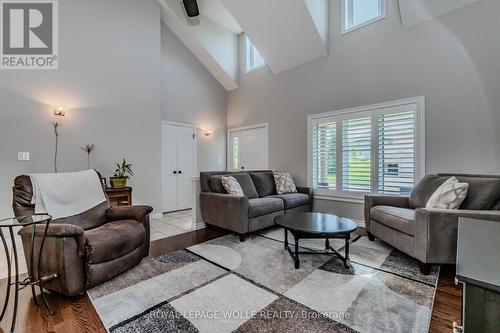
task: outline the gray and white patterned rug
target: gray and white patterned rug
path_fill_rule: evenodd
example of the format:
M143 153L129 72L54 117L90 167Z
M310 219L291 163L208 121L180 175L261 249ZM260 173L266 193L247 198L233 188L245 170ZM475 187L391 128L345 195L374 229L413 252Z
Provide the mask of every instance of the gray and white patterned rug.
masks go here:
M240 243L237 236L229 235L179 251L146 260L133 269L89 291L89 295L105 326L112 333L147 332L398 332L427 332L430 322L438 271L436 266L428 277L420 274L416 261L378 241L371 242L365 237L356 237L350 245L351 268L346 269L341 261L334 256L302 255L300 269L296 270L288 253L284 248L282 229L269 229ZM303 240L303 248L323 250L324 240ZM332 245L342 253L343 241L333 240Z

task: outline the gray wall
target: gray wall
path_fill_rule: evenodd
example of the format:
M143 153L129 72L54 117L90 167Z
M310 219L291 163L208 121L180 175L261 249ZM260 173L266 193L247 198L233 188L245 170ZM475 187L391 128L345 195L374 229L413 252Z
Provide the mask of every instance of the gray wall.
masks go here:
M135 203L144 203L160 208L160 128L161 112L160 89L160 10L156 1L113 0L99 1L59 0L59 41L60 57L59 70L0 71L0 217L11 215L11 187L15 176L32 172L53 172L53 138L51 123L56 120L62 122L59 161L59 171L71 171L87 169L86 154L78 148L86 143L94 143L98 149L92 154L91 168L96 168L106 176L112 175L114 162L124 157L132 163L136 174L132 182ZM54 105L63 105L67 110L67 117L55 119L52 112ZM17 162L17 151L31 151L31 160L27 162Z
M162 120L186 123L194 125L201 129L213 131L211 135L207 137L203 135L198 136L198 153L197 158L198 170L225 170L226 140L226 91L218 82L170 30L162 23L161 66Z
M500 31L500 2L496 0L484 0L434 20L406 29L402 27L396 0L388 0L387 18L367 27L342 36L340 32L340 1L332 1L330 8L330 53L327 57L274 76L266 69L240 75L240 89L228 93L228 127L235 127L270 122L270 168L292 171L297 183L307 184L307 115L421 95L426 95L426 149L427 173L442 172L500 173L500 44L498 38ZM316 201L316 209L324 211L336 211L359 219L363 217L361 205L357 205L327 201Z

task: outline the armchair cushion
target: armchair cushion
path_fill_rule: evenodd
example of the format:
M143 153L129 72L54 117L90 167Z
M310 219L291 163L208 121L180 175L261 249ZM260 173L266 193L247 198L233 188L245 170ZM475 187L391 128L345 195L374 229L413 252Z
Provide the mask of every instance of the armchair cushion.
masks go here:
M386 226L412 236L415 234L415 225L414 221L415 217L415 210L406 208L402 208L389 206L376 206L371 208L370 215L372 220L374 220Z
M146 231L144 225L136 220L120 220L104 224L100 227L85 232L86 240L87 261L92 264L106 262L121 257L142 245L146 239Z
M282 199L276 198L267 197L265 198L257 198L249 200L249 217L251 218L260 216L279 211L284 209L284 203Z
M135 205L137 206L124 206L114 207L107 209L106 214L106 221L129 220L133 220L143 222L146 216L152 212L153 208L148 206Z
M310 204L310 199L308 194L300 193L288 193L290 194L275 195L269 196L265 198L277 198L283 200L285 209L289 209L301 206Z

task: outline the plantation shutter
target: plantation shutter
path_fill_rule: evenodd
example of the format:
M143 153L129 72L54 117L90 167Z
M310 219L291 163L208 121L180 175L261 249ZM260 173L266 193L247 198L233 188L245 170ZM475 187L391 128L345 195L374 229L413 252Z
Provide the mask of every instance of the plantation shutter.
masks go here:
M396 113L382 114L378 116L378 147L379 187L378 191L382 193L399 194L409 194L414 186L415 174L415 149L416 145L415 138L415 127L416 123L414 111Z
M367 192L371 192L372 168L371 156L372 152L372 116L359 117L343 120L342 129L342 191Z
M336 129L337 123L334 121L323 120L323 122L313 124L312 131L312 166L313 170L312 174L313 180L313 187L323 189L336 189L336 172L337 154L336 150L337 140L337 131Z

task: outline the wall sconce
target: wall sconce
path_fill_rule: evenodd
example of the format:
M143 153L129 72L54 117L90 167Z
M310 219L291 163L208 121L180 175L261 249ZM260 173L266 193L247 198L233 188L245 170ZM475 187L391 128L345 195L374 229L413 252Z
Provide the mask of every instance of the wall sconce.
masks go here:
M63 108L64 107L58 107L58 108L54 110L54 115L57 116L65 116L65 112Z
M204 136L208 137L209 136L212 134L212 131L208 130L202 130Z

